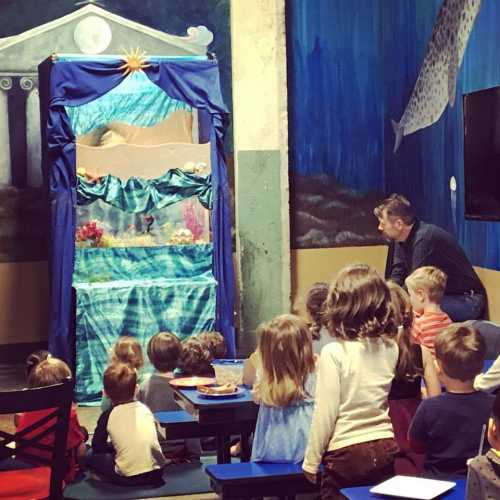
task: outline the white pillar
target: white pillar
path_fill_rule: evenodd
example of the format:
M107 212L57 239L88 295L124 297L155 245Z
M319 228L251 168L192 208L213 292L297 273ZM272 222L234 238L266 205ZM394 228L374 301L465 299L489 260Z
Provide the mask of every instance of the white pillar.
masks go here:
M285 0L230 0L231 20L233 114L234 134L236 222L236 244L239 272L240 316L240 338L239 347L242 354L246 354L255 347L255 330L258 324L275 316L290 311L290 296L291 284L290 261L288 160L287 89L285 18Z
M12 77L0 77L0 185L10 185L12 180L11 169L10 146L9 124L8 115L8 92L12 87Z
M43 183L41 161L41 140L39 92L34 77L22 77L20 81L21 88L28 93L26 107L26 129L27 151L27 186L32 187L41 187Z

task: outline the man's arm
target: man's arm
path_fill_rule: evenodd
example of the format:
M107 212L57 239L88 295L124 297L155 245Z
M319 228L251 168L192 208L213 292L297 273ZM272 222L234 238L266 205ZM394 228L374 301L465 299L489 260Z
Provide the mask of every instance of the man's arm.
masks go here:
M404 281L408 274L408 270L405 263L405 260L399 245L395 242L391 242L389 246L388 254L387 259L385 276L387 280L393 281L402 287L404 285Z

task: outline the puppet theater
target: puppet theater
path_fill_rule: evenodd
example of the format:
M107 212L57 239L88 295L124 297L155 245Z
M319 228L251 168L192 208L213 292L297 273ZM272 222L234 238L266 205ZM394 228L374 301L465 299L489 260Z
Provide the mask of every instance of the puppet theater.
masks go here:
M221 98L217 60L203 56L148 57L138 48L122 56L52 56L39 66L40 96L43 123L48 124L42 137L44 174L48 185L50 210L50 276L51 282L49 340L49 351L75 366L76 401L90 403L100 399L103 373L108 360L108 350L120 334L136 336L145 348L150 337L159 331L172 331L182 339L202 331L217 330L225 336L229 357L235 354L233 317L234 279L231 243L228 182L223 147L228 111Z

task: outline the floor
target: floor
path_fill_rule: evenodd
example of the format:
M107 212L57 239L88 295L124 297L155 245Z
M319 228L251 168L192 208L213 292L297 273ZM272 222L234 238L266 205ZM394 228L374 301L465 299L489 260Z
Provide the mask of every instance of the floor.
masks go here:
M12 365L0 364L0 391L15 390L22 389L25 385L25 379L23 369L23 365ZM85 426L90 432L94 429L101 410L95 407L83 407L79 406L77 411L81 425ZM189 495L170 497L156 497L155 500L169 500L173 499L182 500L214 500L219 498L215 493L208 493L206 494ZM12 415L0 415L0 428L11 433L14 429Z

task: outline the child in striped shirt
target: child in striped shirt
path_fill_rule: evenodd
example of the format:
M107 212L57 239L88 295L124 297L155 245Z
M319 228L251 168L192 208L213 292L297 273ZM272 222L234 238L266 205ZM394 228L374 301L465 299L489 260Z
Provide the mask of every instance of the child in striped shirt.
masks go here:
M425 266L417 269L409 276L406 278L405 283L409 293L415 316L412 331L412 335L415 342L428 348L435 358L435 351L434 344L436 336L445 328L452 323L450 317L441 309L440 304L446 285L447 277L445 273L439 269L433 266Z

